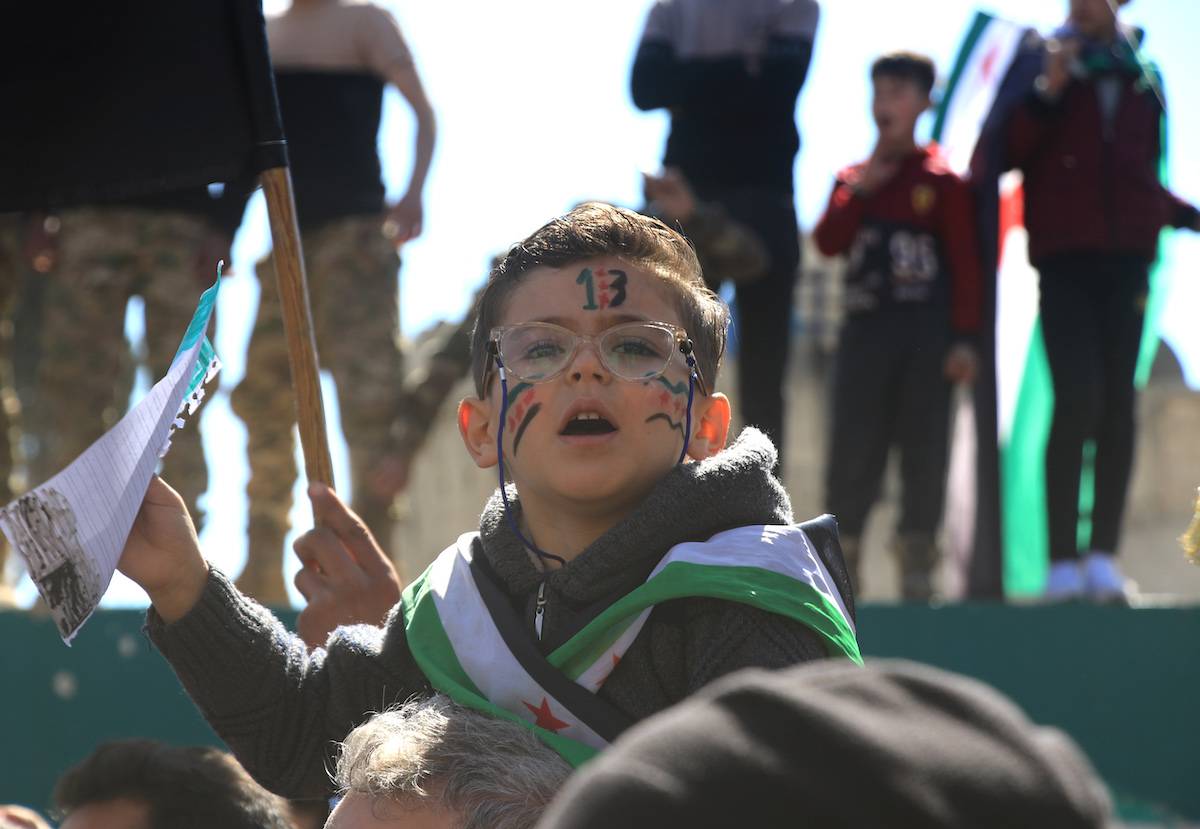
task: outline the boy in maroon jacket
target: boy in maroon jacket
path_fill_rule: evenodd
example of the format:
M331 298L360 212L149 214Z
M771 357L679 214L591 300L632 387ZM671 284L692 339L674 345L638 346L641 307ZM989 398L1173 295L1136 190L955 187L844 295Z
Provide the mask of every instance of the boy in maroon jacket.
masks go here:
M919 147L914 140L915 122L928 105L936 70L928 58L907 52L881 56L872 66L873 116L880 135L871 159L839 172L826 212L813 232L817 246L827 256L848 253L845 292L846 318L841 333L833 390L832 437L826 474L827 510L837 516L846 560L856 581L860 537L869 510L877 498L890 446L898 445L901 452L902 506L895 544L903 599L923 602L933 595L932 572L939 558L935 538L943 504L951 384L971 382L977 362L974 340L980 326L980 279L969 189L929 147Z
M1084 595L1097 601L1122 600L1125 582L1114 561L1133 457L1135 391L1133 381L1142 335L1149 266L1155 256L1160 229L1168 225L1200 229L1197 210L1165 189L1159 178L1164 107L1160 81L1137 54L1136 33L1120 26L1111 0L1069 0L1069 22L1044 43L1037 43L1017 60L1036 60L1043 70L1006 125L1007 163L1022 170L1030 260L1039 271L1041 323L1056 401L1046 455L1046 482L1051 566L1046 591L1048 598L1067 599ZM1081 558L1078 536L1080 478L1084 443L1095 440L1093 525L1086 555Z

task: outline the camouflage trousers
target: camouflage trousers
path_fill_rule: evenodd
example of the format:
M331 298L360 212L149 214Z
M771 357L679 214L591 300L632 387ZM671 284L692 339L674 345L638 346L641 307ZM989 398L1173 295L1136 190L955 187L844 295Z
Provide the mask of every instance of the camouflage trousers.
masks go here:
M210 231L205 220L184 214L121 208L80 208L60 213L59 262L46 290L36 387L38 424L44 435L32 481L38 483L61 470L117 421L126 412L132 356L125 335L126 307L131 296L142 296L145 306L145 333L150 371L155 382L167 372L204 286L195 274L196 257ZM182 495L199 527L203 516L196 503L207 488L207 469L200 439L198 417L173 436L171 451L164 460L163 477Z
M319 361L334 377L343 430L349 448L354 509L385 548L390 544L393 527L391 501L373 494L369 481L374 465L394 451L392 435L403 365L398 342L398 256L392 244L381 234L381 219L376 216L354 216L330 222L304 237L304 257ZM250 558L238 586L267 603L283 601L281 560L297 473L294 438L295 408L282 316L272 259L269 255L257 267L261 298L248 349L246 376L232 393L232 406L248 431Z

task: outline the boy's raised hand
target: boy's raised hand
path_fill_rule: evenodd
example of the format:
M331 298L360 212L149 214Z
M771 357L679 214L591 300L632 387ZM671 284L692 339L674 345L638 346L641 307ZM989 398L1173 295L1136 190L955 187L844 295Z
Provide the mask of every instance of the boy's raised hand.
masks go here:
M859 179L854 185L855 191L863 195L870 195L876 192L896 175L903 159L886 152L880 146L876 146Z
M159 615L168 623L178 620L195 605L203 591L208 577L208 566L201 553L193 522L181 497L157 475L151 479L142 504L133 524L117 568L146 591Z
M391 608L400 600L401 583L395 568L359 517L345 505L331 489L315 482L308 488L318 526L297 538L293 548L303 565L293 581L308 603L297 619L297 631L311 649L324 644L330 632L340 625L364 623L381 626Z

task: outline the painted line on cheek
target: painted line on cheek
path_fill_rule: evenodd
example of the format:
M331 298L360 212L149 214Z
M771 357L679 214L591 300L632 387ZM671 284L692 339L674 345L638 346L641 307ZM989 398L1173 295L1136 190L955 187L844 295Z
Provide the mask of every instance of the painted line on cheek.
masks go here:
M687 382L681 382L673 384L664 377L660 375L656 380L663 385L674 394L679 395L686 395L688 388Z
M542 407L542 403L535 403L529 409L515 433L513 445L514 456L517 453L519 445L527 427L540 411Z
M507 402L507 406L512 406L519 395L533 386L526 382L521 382L509 391Z
M649 423L660 419L667 423L670 428L678 431L681 435L684 435L684 427L682 423L673 420L667 415L663 413L657 413L648 417L645 422Z

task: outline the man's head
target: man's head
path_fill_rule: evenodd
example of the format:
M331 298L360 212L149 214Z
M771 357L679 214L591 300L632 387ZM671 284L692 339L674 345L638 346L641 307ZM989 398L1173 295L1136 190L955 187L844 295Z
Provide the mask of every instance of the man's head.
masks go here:
M1116 33L1118 7L1125 5L1129 0L1069 0L1069 20L1084 37L1100 40L1111 40Z
M508 371L508 397L504 431L504 464L524 498L591 506L636 504L677 461L683 448L689 372L678 344L690 339L703 385L711 391L723 356L728 318L724 305L704 284L695 254L684 238L657 220L607 204L587 203L548 223L510 251L494 269L479 299L471 352L478 397L462 401L458 419L466 447L480 467L498 463L497 440L503 403L493 348L497 346ZM698 384L694 394L688 452L692 458L704 458L724 448L730 408L723 394L705 394ZM659 322L659 329L624 329L604 338L616 325ZM525 329L528 323L550 323L557 329ZM576 344L575 335L593 338Z
M327 822L327 829L384 829L399 825L416 829L521 829L532 827L572 771L568 764L524 727L466 709L439 695L378 714L352 732L343 743L335 778L344 795Z
M881 56L871 66L871 77L873 88L872 112L882 144L898 145L911 143L918 118L930 105L930 96L936 73L934 64L928 57L912 52L895 52Z
M285 802L258 786L231 756L212 747L176 747L148 740L124 740L103 744L87 758L66 772L57 783L54 797L57 809L64 815L61 829L210 829L290 829Z

